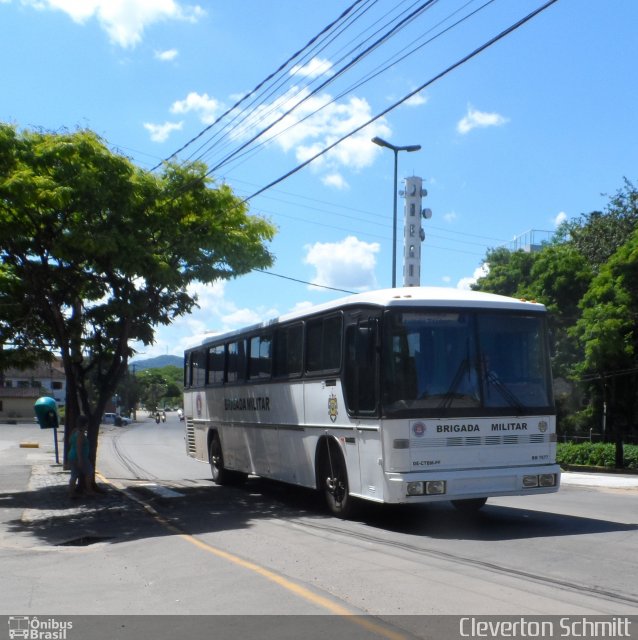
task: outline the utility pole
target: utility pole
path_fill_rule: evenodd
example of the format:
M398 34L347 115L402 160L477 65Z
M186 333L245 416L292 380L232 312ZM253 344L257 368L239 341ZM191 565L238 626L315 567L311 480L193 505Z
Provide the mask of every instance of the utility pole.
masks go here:
M390 149L394 154L394 171L393 212L392 257L392 288L396 288L396 261L397 221L397 196L398 186L397 182L398 176L398 154L400 151L413 152L420 150L422 146L418 145L396 146L378 137L373 137L372 142L376 145Z

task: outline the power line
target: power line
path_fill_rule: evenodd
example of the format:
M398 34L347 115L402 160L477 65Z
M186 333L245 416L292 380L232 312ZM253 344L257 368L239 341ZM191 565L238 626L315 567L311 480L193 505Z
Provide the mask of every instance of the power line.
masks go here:
M237 154L236 160L249 155L253 155L262 147L266 145L279 136L315 116L324 109L387 71L400 62L404 60L475 15L494 2L496 0L488 0L481 6L461 18L425 41L411 49L408 48L413 45L436 28L464 9L476 0L469 0L466 4L428 30L418 38L395 54L385 65L379 65L360 80L345 89L333 98L299 120L294 122L284 129L278 131L270 137L260 142L254 147ZM235 162L233 166L237 167L239 163ZM399 54L408 50L403 55Z
M284 69L302 53L307 48L325 33L326 33L342 20L359 4L365 0L356 0L352 4L343 11L337 19L325 27L304 46L287 59L279 68L264 79L251 91L243 96L231 107L212 123L168 157L165 161L167 161L174 157L202 136L221 120L240 105L252 95L257 92L260 88ZM159 163L152 168L151 171L155 170L163 163Z
M318 93L319 91L327 86L375 49L379 47L381 43L393 36L402 28L427 9L438 0L427 0L411 13L400 21L401 22L375 41L348 63L329 78L325 80L317 87L304 97L292 107L288 109L265 128L261 130L210 169L207 175L210 175L226 164L241 151L243 150L289 115L302 104ZM356 129L355 131L341 139L340 141L345 139L360 129Z
M284 275L258 269L253 269L253 271L287 280L311 286L334 291L350 294L356 294L356 292L352 291L328 286L310 282Z
M266 106L266 111L262 111L254 122L250 123L251 126L255 127L264 121L277 110L278 100L285 98L288 102L300 96L304 91L319 79L309 79L304 86L294 87L294 93L288 94L284 93L279 99L273 101L270 106L264 105L264 100L262 96L257 105L253 107L252 112L247 114L244 120L248 120L259 110L262 105ZM231 143L222 144L221 141L231 135L234 130L241 129L241 124L236 127L231 127L232 123L239 119L248 109L244 109L234 116L231 122L225 125L226 132L220 131L200 146L197 151L203 151L197 159L203 159L205 155L211 152L214 146L222 149L226 147ZM370 7L363 8L358 16L350 18L350 23L346 24L341 27L341 32L332 36L328 42L321 45L320 52L324 50L329 44L335 41L337 37L347 29L351 27L355 20L360 19L362 14L367 12ZM359 49L373 36L371 36L354 46L345 54L340 57L333 66L340 63ZM332 77L327 81L323 81L321 86L316 89L313 93L315 93L335 80L343 71L342 69L339 73ZM293 111L310 97L311 96L306 96L294 106ZM389 24L395 21L410 9L400 12L397 18L390 19ZM376 21L373 26L380 22L390 15L388 11L384 16ZM278 87L274 87L267 97L270 97L274 91ZM279 87L283 83L283 79L279 81ZM379 28L373 35L382 30ZM429 0L432 2L438 2L438 0ZM364 33L372 27L368 27L363 33ZM313 52L308 52L307 57ZM321 111L321 107L315 111ZM215 144L215 138L219 139ZM242 156L250 152L246 151ZM417 3L414 1L412 7ZM350 43L353 39L349 39ZM195 154L191 154L191 158Z
M195 160L202 160L206 154L210 153L215 146L223 148L227 147L231 142L221 143L237 129L242 125L232 126L236 121L241 119L242 115L246 114L244 120L247 120L262 107L266 105L266 99L271 97L284 84L285 78L283 74L269 89L265 89L260 95L255 97L248 105L237 111L230 121L220 130L199 146L185 161L191 160L196 154L201 153ZM340 35L355 22L361 18L378 0L366 0L368 6L358 7L344 22L337 33L330 36L327 42L323 43L318 42L301 57L298 66L302 66L305 61L321 52ZM275 100L267 111L261 113L255 125L265 120L267 116L273 113L277 101ZM304 86L298 88L294 94L286 97L290 99L298 96L301 92L312 84L315 80L310 78Z
M325 209L304 204L300 205L291 201L270 196L266 196L262 195L262 198L300 207L330 215L334 215L343 218L348 218L368 224L386 227L392 225L387 219L387 215L344 205L303 195L280 190L273 191L296 198L331 207L338 209L338 211L332 212ZM455 235L496 242L500 245L507 243L510 240L465 232L455 231L455 230L428 224L429 229ZM364 214L366 218L344 215L343 210ZM242 179L232 178L233 183L242 183L247 185L258 186ZM273 215L285 215L278 212L273 212L260 208L261 211ZM381 222L370 221L368 217L378 218ZM486 247L486 243L471 243L476 244ZM293 219L302 219L292 216L287 216ZM450 241L457 242L454 238L449 238ZM457 240L461 242L469 243L467 241Z
M525 24L534 17L554 4L558 0L548 0L546 3L515 23L444 70L378 114L340 138L335 142L330 144L321 151L297 166L279 178L271 182L243 200L244 203L274 186L282 182L316 160L348 138L386 115L423 90L481 53L505 37ZM216 169L214 168L205 175L209 175Z

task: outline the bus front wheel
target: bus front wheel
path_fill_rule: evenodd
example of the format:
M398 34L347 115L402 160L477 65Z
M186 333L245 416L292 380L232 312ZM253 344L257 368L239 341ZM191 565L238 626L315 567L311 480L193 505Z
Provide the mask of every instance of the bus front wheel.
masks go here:
M322 463L320 469L319 486L323 491L329 510L336 516L340 518L347 518L353 514L353 500L349 494L349 488L346 464L340 449L336 444L326 441L325 449L322 455Z

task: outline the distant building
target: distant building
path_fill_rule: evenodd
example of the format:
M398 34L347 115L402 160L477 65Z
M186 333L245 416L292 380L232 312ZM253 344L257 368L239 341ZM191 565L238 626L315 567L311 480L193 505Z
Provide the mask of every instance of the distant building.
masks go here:
M545 244L550 242L554 234L554 232L546 230L537 230L533 229L515 237L510 244L510 251L517 251L522 250L528 253L533 253L541 250Z
M60 360L56 359L50 363L41 363L32 368L22 369L9 368L0 373L0 419L31 418L35 416L33 406L38 397L47 395L54 398L59 405L63 405L65 401L66 389L66 378L62 364Z

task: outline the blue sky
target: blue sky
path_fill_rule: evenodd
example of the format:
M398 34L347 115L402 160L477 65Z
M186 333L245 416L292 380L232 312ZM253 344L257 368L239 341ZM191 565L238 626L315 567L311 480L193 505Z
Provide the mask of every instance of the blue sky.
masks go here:
M399 180L411 175L421 176L429 193L422 206L433 209L433 218L424 222L422 285L464 287L481 266L486 251L532 229L552 231L559 220L602 208L627 177L635 180L638 143L636 64L638 57L638 3L631 0L559 0L543 13L278 185L249 201L252 212L268 217L279 230L270 248L276 258L273 273L352 292L391 285L393 154L369 142L376 135L398 145L421 144L421 152L399 154ZM213 0L197 4L173 0L0 0L0 51L3 61L0 119L27 128L55 129L87 127L148 170L183 146L274 71L350 6L351 0ZM306 97L287 118L268 133L268 142L222 164L213 174L241 196L250 196L326 146L383 111L541 5L542 0L438 0L345 73L336 72L356 55L355 46L388 30L387 21L424 3L394 0L362 0L356 19L277 75L278 84L236 119L222 139L217 125L179 156L184 160L195 152L213 167L257 132L257 122L269 122ZM156 343L143 356L180 352L204 333L234 329L342 294L259 272L235 280L197 289L201 309L158 331ZM475 14L362 85L364 79L474 10ZM306 95L330 78L331 82L311 96Z

